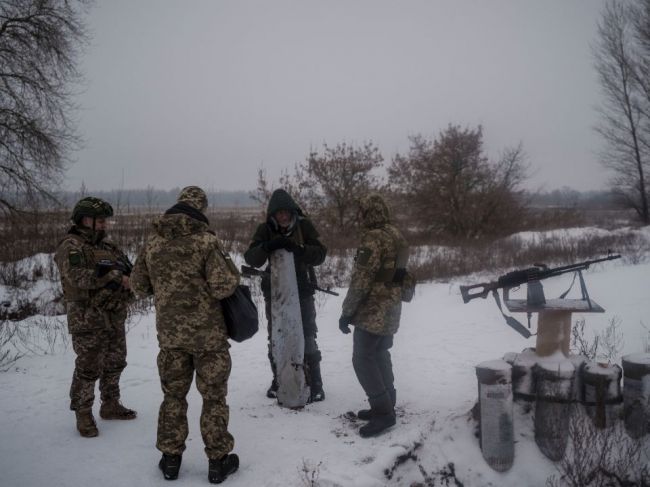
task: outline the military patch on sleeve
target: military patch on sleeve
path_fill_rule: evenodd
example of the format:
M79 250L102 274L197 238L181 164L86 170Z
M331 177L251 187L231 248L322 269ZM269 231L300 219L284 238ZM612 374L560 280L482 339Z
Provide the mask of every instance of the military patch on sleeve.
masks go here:
M79 266L83 264L83 258L82 253L76 250L70 250L68 258L69 258L69 262L71 266Z
M362 247L358 249L355 259L358 265L363 266L367 266L371 256L372 256L372 250L366 247Z

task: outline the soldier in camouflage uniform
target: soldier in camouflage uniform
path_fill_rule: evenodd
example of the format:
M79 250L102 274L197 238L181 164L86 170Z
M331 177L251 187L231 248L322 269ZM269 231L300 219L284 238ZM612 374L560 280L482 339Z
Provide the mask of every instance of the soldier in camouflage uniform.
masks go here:
M59 269L66 307L68 326L74 350L77 355L70 393L71 402L70 408L75 411L78 431L83 437L95 437L98 432L92 412L95 384L98 378L102 404L99 415L104 419L135 419L136 412L121 405L119 383L120 376L126 365L126 355L125 322L128 304L132 296L129 283L131 264L127 256L114 245L104 240L107 223L106 219L113 215L113 208L106 202L98 198L88 197L79 201L74 207L72 217L74 224L59 244L55 256L55 261Z
M231 295L239 283L239 272L214 233L208 229L209 222L205 214L208 204L205 192L196 186L189 186L182 190L175 205L154 221L154 232L138 257L131 281L134 290L138 296L154 295L155 300L157 333L160 350L157 361L164 399L160 407L156 447L164 454L158 464L167 480L177 479L188 432L186 395L189 391L195 371L197 388L203 399L200 427L209 463L209 479L211 483L219 483L238 468L239 460L237 454L231 454L235 441L228 431L229 409L226 402L227 386L231 365L227 332L220 300Z
M360 246L357 251L350 286L343 304L339 327L343 333L350 333L349 324L355 325L353 340L353 366L358 379L368 398L370 409L359 411L358 418L370 421L359 429L362 437L377 435L396 423L394 407L396 399L390 349L393 344L393 336L398 330L401 311L401 288L408 252L407 243L399 230L391 224L388 207L382 197L375 193L360 199L359 215L363 229Z
M261 267L269 260L269 270L271 252L283 248L293 253L295 265L305 345L304 356L307 383L310 387L310 402L321 401L325 398L320 368L321 354L316 341L317 336L316 313L314 299L315 273L313 267L321 264L326 257L327 249L319 240L319 235L312 223L303 213L299 206L285 190L279 189L273 192L267 207L267 220L259 225L244 256L246 262L251 266ZM276 398L278 389L276 365L273 358L271 342L272 336L270 272L262 278L262 289L265 300L268 323L268 355L273 375L273 380L267 392L267 397Z

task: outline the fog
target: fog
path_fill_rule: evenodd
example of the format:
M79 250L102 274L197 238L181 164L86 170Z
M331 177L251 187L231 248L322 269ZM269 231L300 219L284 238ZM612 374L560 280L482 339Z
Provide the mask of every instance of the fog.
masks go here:
M250 1L112 0L95 4L88 19L93 38L80 64L85 77L78 118L84 145L67 173L66 189L75 190L84 182L88 189L173 187L196 183L211 189L251 189L255 186L258 167L265 167L271 179L305 159L310 150L343 142L359 144L372 139L389 163L394 154L407 152L411 135L435 136L450 123L473 127L482 124L487 154L496 159L503 148L522 143L532 169L528 189L552 189L568 185L580 190L605 188L608 174L598 163L599 138L592 128L596 124L599 93L591 52L603 0L492 0L488 2L461 0Z

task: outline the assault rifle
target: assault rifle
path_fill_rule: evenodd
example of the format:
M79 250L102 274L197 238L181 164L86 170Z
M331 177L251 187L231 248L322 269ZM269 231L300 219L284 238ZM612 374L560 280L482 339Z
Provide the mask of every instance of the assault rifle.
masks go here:
M101 278L113 270L118 270L124 275L129 277L134 267L128 259L118 259L114 260L106 259L101 259L96 264L96 276ZM105 287L114 291L120 289L121 285L112 281L107 283Z
M96 271L97 277L102 277L112 270L117 270L121 271L124 275L128 276L131 274L133 267L131 263L120 259L114 260L104 259L100 259L96 264Z
M261 270L248 266L242 264L241 269L242 275L246 277L263 277L269 275L269 271ZM313 283L309 283L314 290L335 296L340 296L337 292L330 290L330 288L324 289Z
M605 257L567 265L554 268L550 268L543 264L536 264L532 267L521 270L516 270L499 277L496 281L465 286L461 285L460 290L464 303L468 303L471 300L478 297L485 298L488 296L489 292L504 288L513 288L533 281L537 281L567 273L580 271L588 269L592 264L621 258L621 254L609 254ZM470 292L475 289L479 291Z

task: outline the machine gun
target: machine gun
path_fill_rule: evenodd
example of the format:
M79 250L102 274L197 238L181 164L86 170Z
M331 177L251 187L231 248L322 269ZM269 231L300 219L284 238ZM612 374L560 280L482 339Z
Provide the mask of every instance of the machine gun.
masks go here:
M242 264L241 269L242 275L246 277L263 277L269 275L269 271L261 270L248 266ZM315 284L311 282L311 287L316 291L322 292L331 295L335 296L339 296L339 293L332 291L329 287L326 289L322 288Z
M606 257L553 268L549 268L543 264L536 264L532 267L521 270L516 270L499 277L496 281L464 286L460 286L461 293L464 303L468 303L471 300L479 297L486 298L490 292L503 288L513 288L521 285L571 272L576 272L588 269L592 264L617 259L622 255L609 253ZM470 292L474 289L479 289L475 292Z
M510 311L528 312L529 327L530 327L530 313L550 310L594 312L603 312L604 310L590 299L582 275L582 271L587 269L593 264L611 260L619 259L622 255L609 252L606 257L584 261L554 268L550 268L543 264L536 264L532 267L513 271L501 276L495 281L471 285L461 285L460 289L463 301L467 303L477 297L485 298L492 292L499 308L504 316L508 325L527 338L531 335L529 331L515 319L504 314L499 299L498 290L503 288L503 300ZM575 280L575 276L570 288L557 299L546 301L541 280L571 272L579 276L582 298L578 300L564 299L571 289ZM527 298L523 300L509 300L509 290L518 287L527 283Z

